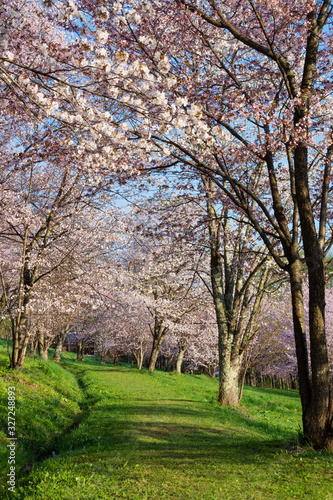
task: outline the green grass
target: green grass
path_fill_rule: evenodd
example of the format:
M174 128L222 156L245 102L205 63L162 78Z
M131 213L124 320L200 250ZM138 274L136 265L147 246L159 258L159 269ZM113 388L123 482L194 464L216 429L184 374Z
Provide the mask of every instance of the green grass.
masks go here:
M73 406L72 422L79 418L81 423L56 438L55 456L38 461L27 471L21 471L16 494L8 496L27 500L84 499L172 500L265 499L333 499L332 456L297 447L297 434L301 421L300 401L296 392L245 387L243 404L237 409L222 407L216 403L217 381L204 376L181 375L157 372L151 375L127 366L98 366L95 360L89 359L83 363L72 362L69 355L62 368L49 361L42 370L36 361L30 362L18 377L37 377L50 400L54 397L55 377L43 371L55 370L71 388L64 397L64 388L58 387L59 397L68 399ZM29 396L22 392L18 412L24 411L18 431L19 435L27 434L26 443L33 438L22 422L33 418L24 399ZM58 413L59 420L66 417L61 413L67 406L51 404L48 411ZM55 420L44 415L47 422ZM43 440L47 440L47 432L43 433ZM55 442L51 436L50 443Z
M0 470L1 478L8 473L7 422L8 413L7 398L7 388L13 385L16 389L15 423L17 435L16 458L16 464L17 470L24 470L30 468L33 462L51 453L57 445L57 442L64 432L72 426L82 413L79 404L82 397L82 392L74 375L57 364L51 362L45 363L38 359L27 359L22 372L8 371L7 367L9 363L1 339L0 344L0 394L1 398L0 409Z

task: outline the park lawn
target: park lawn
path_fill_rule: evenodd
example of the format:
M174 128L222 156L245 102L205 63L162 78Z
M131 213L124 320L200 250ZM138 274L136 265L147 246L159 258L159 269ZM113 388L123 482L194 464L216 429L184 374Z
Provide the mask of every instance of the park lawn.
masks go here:
M301 421L300 403L296 392L246 387L241 407L237 409L222 407L216 403L217 381L204 376L171 374L158 371L151 375L128 366L99 366L91 358L83 363L72 362L68 357L63 366L63 379L77 383L73 405L80 405L79 423L56 439L49 449L49 458L41 459L27 470L21 472L16 495L10 494L9 498L52 500L57 499L123 499L136 500L179 499L207 500L220 499L333 499L333 457L327 454L297 447L297 434ZM45 366L52 370L55 364L49 361Z

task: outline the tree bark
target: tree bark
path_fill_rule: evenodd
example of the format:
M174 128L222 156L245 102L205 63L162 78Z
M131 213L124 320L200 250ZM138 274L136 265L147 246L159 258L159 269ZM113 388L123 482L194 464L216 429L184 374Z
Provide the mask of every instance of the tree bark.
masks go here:
M37 339L33 339L35 340L31 340L30 345L30 357L34 357L36 354L37 346L38 344Z
M29 342L30 337L27 325L28 320L27 315L23 314L18 318L12 320L12 332L13 346L11 359L11 363L10 367L15 370L19 370L22 368L25 358L26 354L26 350Z
M46 339L45 334L42 330L39 330L38 333L38 348L39 354L42 360L47 361L48 359L48 349L50 342Z
M63 345L63 340L60 336L59 338L55 348L53 356L53 361L58 362L62 361L61 360L61 356Z
M176 371L180 376L181 372L181 369L185 352L186 352L186 349L184 348L179 348L179 351L177 356L176 365Z
M157 338L156 340L154 337L153 343L152 350L149 362L148 369L149 371L153 372L155 369L158 356L160 347L160 343Z
M306 336L304 316L304 308L302 288L302 265L300 259L295 259L289 267L290 282L291 290L292 308L294 331L295 344L299 378L300 382L300 393L302 408L305 409L309 406L311 397L311 387L310 374Z
M140 356L137 361L137 369L140 370L142 369L143 363L143 356Z
M226 349L224 358L222 358L222 362L220 365L219 384L219 388L217 400L224 405L235 406L239 405L239 391L238 384L240 376L241 367L242 359L242 354L230 360L229 349Z
M48 359L48 349L44 350L39 350L40 357L43 361L47 361Z
M154 328L151 332L153 337L153 343L152 350L149 362L148 369L152 373L155 369L157 360L161 344L169 329L167 327L163 327L163 318L160 318L156 312L155 317Z
M143 365L143 362L147 346L147 343L143 341L140 341L140 346L138 350L132 352L136 360L137 368L139 370L141 370Z
M63 331L65 332L60 333L58 337L56 345L53 356L53 361L58 362L62 361L61 360L61 356L63 345L66 339L67 333L67 331Z
M80 340L78 340L76 345L77 347L77 361L83 361L84 357L84 343L82 339Z
M211 255L210 266L213 297L217 322L218 330L219 362L219 387L217 399L221 404L238 406L238 386L239 370L236 374L231 360L232 353L233 335L229 332L230 320L228 314L223 280L222 261L220 250L220 239L219 229L216 225L216 214L211 204L208 204L208 213L212 218L209 226Z
M297 202L299 210L305 258L308 270L309 292L309 325L311 368L312 375L309 401L302 401L303 415L303 425L304 433L316 449L326 448L333 452L333 402L332 385L329 372L329 365L325 327L325 292L326 288L324 266L324 254L317 235L309 192L308 177L308 162L306 146L301 143L295 148L295 173ZM295 121L296 125L304 116L306 110L301 109L295 112ZM300 373L300 390L302 398L303 386L303 381Z
M242 239L242 246L237 242L232 250L228 240L229 230L229 217L227 209L223 209L221 216L217 214L214 203L214 188L211 180L203 176L202 179L206 189L207 205L207 213L209 217L210 255L210 268L212 291L218 329L219 361L220 382L217 400L223 404L237 406L239 402L238 385L243 355L253 337L253 328L260 311L269 268L264 267L266 256L255 264L251 272L245 278L242 261L244 258L243 251L247 244L249 236L249 226L243 234L242 224L238 225L239 239ZM251 302L251 288L256 279L258 283L255 300ZM236 268L232 269L232 254L238 261Z

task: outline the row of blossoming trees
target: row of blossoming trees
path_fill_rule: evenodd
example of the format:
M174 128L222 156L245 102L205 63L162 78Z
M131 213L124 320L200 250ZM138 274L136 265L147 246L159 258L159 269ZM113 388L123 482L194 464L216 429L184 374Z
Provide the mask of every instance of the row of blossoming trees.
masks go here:
M91 325L98 309L133 293L131 308L143 299L153 341L150 369L155 365L156 354L166 336L177 330L179 353L190 329L205 317L206 292L213 305L217 332L220 379L218 399L223 404L238 404L238 379L248 346L253 342L264 307L273 304L282 279L289 283L304 431L316 448L333 447L333 399L329 368L328 329L330 324L325 306L326 262L332 243L331 165L333 148L331 112L332 68L331 40L332 0L236 0L110 1L7 0L0 5L1 154L1 272L3 316L10 321L13 343L11 367L21 368L32 329L37 330L41 352L47 348L48 324L57 326L56 311L78 332ZM198 210L176 201L171 214L147 229L114 228L117 210L112 211L106 196L134 175L149 184L159 170L167 183L173 182L178 196L189 199ZM122 316L119 309L109 316L112 324ZM139 212L139 226L150 226L144 215ZM122 243L116 243L115 232L123 233ZM48 323L44 319L52 312L54 319ZM161 203L160 214L167 214Z

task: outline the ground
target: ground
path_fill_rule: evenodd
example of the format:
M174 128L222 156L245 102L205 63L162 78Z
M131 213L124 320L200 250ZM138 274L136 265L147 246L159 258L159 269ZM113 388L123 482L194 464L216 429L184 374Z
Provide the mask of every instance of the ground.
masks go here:
M75 362L67 353L62 367L50 361L46 363L31 359L20 374L3 370L2 395L5 401L1 408L2 428L6 429L6 387L14 384L17 388L17 475L16 492L12 494L3 489L2 498L18 498L27 500L80 499L176 500L261 499L333 499L332 456L324 452L316 452L299 444L301 413L299 398L297 392L246 387L241 407L237 409L222 407L216 403L217 381L204 376L140 372L129 366L100 366L91 358L82 363ZM2 474L8 473L6 439L2 433Z

